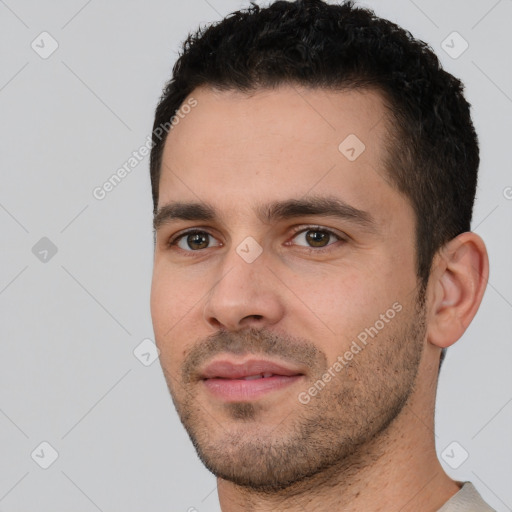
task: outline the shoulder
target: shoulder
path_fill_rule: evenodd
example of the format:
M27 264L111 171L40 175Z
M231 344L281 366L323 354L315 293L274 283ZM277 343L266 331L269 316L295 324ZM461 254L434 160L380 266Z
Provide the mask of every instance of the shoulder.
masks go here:
M447 502L437 511L439 512L495 512L482 498L471 482L464 482L460 490Z

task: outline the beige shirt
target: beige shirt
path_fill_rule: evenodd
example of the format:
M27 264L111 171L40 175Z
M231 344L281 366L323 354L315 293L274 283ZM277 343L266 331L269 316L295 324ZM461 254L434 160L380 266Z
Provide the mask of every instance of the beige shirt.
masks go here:
M482 498L471 482L464 482L462 488L447 502L437 511L439 512L495 512Z

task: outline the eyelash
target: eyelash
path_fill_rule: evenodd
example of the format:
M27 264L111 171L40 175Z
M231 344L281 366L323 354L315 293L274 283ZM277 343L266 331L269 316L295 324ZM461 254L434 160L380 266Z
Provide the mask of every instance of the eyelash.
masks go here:
M292 239L303 232L312 231L319 231L332 236L338 240L336 241L346 242L347 240L342 236L331 230L320 226L313 225L309 226L302 226L295 229L293 231ZM172 237L167 243L168 248L173 248L177 247L177 243L183 238L189 235L198 234L206 234L215 238L206 230L194 228ZM335 242L324 247L317 248L313 247L299 246L303 250L309 253L316 253L314 254L323 253L332 250L332 246L336 243ZM207 249L189 250L184 250L179 247L176 249L188 256L194 256L194 253L200 253Z
M292 240L298 235L310 231L317 231L328 234L333 237L339 242L347 242L346 238L338 234L334 231L321 226L312 225L310 226L301 226L293 230ZM322 253L331 251L336 242L333 242L324 247L317 248L313 247L305 246L298 246L303 250L309 253L322 254Z

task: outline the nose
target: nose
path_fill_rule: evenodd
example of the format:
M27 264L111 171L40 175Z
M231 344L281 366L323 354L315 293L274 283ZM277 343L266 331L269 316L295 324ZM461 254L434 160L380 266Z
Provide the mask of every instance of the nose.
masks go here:
M215 330L222 329L236 331L249 327L264 328L277 324L284 316L285 308L280 292L279 282L269 268L269 258L263 253L254 261L248 263L233 249L223 260L220 276L208 294L204 306L204 319Z

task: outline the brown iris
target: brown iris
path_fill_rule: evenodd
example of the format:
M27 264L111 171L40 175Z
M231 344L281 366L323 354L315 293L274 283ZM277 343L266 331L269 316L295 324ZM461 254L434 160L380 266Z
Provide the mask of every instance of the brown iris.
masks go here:
M208 247L208 235L205 233L195 232L197 233L192 233L187 236L187 244L193 249L203 249Z
M319 230L309 230L306 234L306 241L314 247L324 247L328 242L331 235L327 232Z

